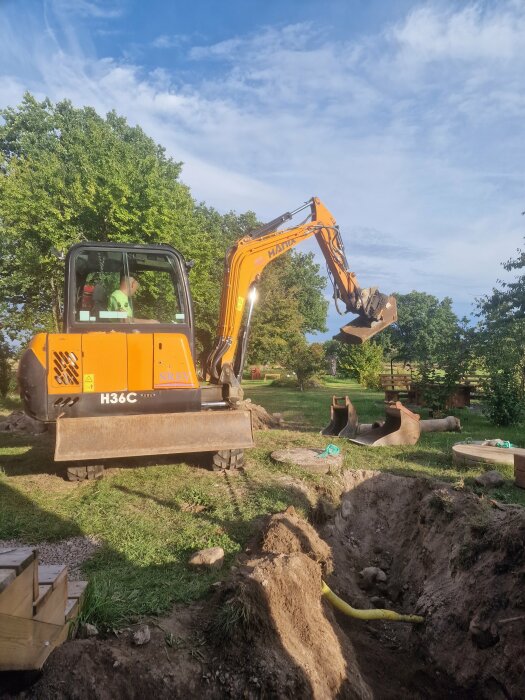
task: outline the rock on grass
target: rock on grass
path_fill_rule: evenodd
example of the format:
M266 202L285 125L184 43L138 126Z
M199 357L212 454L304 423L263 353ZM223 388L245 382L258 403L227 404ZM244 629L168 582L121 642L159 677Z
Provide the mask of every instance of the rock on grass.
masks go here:
M475 478L475 483L480 486L487 487L497 487L502 486L505 482L505 478L499 471L495 470L490 471L486 472Z
M220 547L213 547L197 551L197 552L192 555L188 562L190 567L199 570L216 570L222 567L224 560L224 550Z

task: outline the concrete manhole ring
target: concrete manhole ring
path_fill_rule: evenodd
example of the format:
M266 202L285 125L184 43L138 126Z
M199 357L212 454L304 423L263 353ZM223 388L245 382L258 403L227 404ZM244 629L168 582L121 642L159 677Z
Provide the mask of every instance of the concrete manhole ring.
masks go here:
M271 453L272 459L277 462L301 467L315 472L326 473L336 471L341 469L343 464L343 454L331 455L324 457L319 456L324 450L311 448L287 448L289 449L278 450Z

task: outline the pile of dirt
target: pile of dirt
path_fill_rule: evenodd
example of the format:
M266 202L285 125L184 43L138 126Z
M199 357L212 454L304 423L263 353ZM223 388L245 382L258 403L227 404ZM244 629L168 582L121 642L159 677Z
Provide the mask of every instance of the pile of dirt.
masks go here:
M8 416L0 420L0 432L39 434L46 432L47 428L45 424L39 421L33 419L21 411L15 411Z
M313 528L291 509L270 519L255 548L245 558L237 574L222 594L215 620L215 633L223 639L223 655L231 667L244 668L249 687L250 679L258 678L262 697L371 698L372 692L361 675L350 640L339 630L330 608L323 603L320 593L322 575L332 568L330 549ZM232 618L237 624L230 625Z
M345 489L340 510L334 521L325 526L324 533L331 546L334 560L334 573L330 580L333 588L357 607L392 607L400 611L417 613L425 616L425 625L406 629L407 635L395 642L411 654L415 653L448 674L456 686L475 697L494 698L521 698L525 684L525 509L518 507L506 506L439 482L362 471L345 473ZM385 575L370 581L366 571L369 566L379 569Z
M253 429L258 430L265 430L283 428L284 424L281 414L276 413L272 414L268 413L264 407L260 405L252 403L251 399L246 399L237 404L236 408L243 410L247 410L251 411Z

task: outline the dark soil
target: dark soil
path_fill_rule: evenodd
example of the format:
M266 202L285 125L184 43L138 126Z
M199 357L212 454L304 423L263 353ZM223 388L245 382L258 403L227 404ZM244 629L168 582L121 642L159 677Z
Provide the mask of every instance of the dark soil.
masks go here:
M257 538L240 558L228 581L218 586L206 602L176 607L169 618L150 622L151 642L139 647L133 645L133 628L103 638L69 641L51 655L40 678L15 675L0 677L0 697L49 698L205 698L478 698L525 698L525 510L498 504L435 482L370 472L346 472L340 511L323 525L321 535L291 509L269 518ZM319 595L323 577L337 594L357 608L382 607L425 616L424 625L358 621L335 612ZM387 579L374 583L359 574L370 565L382 569Z

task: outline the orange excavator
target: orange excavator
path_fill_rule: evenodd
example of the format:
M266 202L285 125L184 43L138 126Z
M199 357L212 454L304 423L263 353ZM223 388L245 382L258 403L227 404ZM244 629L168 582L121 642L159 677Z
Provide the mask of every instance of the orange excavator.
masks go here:
M69 479L96 478L104 468L102 463L111 458L179 453L210 452L216 467L229 468L242 465L244 449L253 446L251 412L236 407L242 398L241 380L257 283L267 264L314 235L325 257L334 288L334 299L358 317L343 328L336 338L349 343L362 343L396 320L396 299L373 288L361 289L353 272L349 271L340 232L334 218L317 197L297 209L286 213L241 238L227 253L217 337L205 367L206 381L199 382L195 365L194 324L188 274L191 267L179 252L167 245L146 246L106 243L80 243L73 246L66 256L63 333L38 333L20 360L19 381L25 413L38 420L56 425L55 461L66 463ZM310 209L306 220L292 228L279 228L305 209Z

